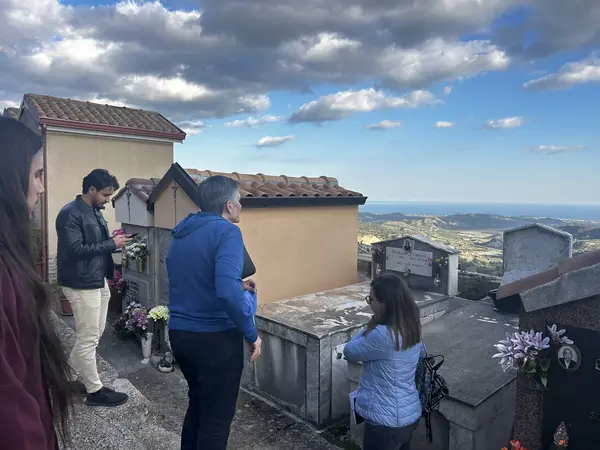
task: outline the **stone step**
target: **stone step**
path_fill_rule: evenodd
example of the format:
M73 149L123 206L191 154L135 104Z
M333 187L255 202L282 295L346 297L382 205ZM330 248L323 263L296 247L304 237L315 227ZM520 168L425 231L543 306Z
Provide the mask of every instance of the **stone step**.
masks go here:
M87 407L82 400L77 402L71 424L72 441L61 448L65 450L164 450L177 450L180 446L180 437L174 433L167 431L148 420L150 415L151 404L137 388L128 380L124 378L120 378L118 372L106 361L98 355L97 360L98 371L103 384L121 392L129 394L129 401L123 405L111 408L95 407ZM66 323L52 312L52 320L58 332L66 351L69 353L75 342L75 331Z

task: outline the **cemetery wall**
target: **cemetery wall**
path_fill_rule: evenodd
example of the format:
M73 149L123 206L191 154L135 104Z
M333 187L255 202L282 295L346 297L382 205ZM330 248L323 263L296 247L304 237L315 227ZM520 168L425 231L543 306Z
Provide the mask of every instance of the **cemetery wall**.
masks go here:
M478 300L487 297L489 291L498 288L501 283L501 278L475 272L463 271L459 271L458 276L458 297L465 298L471 300Z

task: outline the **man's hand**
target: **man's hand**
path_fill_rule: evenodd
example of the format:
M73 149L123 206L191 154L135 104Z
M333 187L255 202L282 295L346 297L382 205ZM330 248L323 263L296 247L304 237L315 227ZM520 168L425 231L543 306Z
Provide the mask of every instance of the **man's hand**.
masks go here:
M261 353L262 340L259 336L256 341L253 343L248 343L248 348L251 354L250 361L251 362L255 361L260 355Z
M117 249L122 248L126 245L131 241L131 237L124 235L117 235L113 237L114 241Z
M247 279L249 280L245 280L242 282L242 286L244 290L252 292L256 292L256 283L251 279Z

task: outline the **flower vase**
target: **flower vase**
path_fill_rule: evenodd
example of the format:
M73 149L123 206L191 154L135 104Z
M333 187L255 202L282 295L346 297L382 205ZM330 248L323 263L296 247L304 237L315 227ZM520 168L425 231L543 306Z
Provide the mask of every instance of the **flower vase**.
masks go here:
M169 352L172 352L169 335L169 329L167 324L165 324L164 327L164 339L167 346Z
M128 266L128 258L126 253L125 252L122 256L121 264L123 268L127 268Z
M149 363L152 352L152 341L153 333L147 333L145 337L141 337L141 343L143 359L142 362L143 364L147 364Z
M143 273L145 268L145 259L137 259L136 261L137 267L137 271L141 273Z

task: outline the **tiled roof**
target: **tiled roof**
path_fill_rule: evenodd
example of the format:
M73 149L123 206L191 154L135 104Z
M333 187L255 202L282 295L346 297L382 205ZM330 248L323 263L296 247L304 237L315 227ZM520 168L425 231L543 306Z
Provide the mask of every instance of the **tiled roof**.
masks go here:
M112 198L113 205L115 200L124 194L128 191L140 199L145 203L147 202L150 194L161 179L154 178L148 179L133 178L128 180L123 188Z
M3 116L15 119L18 117L19 112L19 108L9 107L4 109Z
M240 184L240 191L242 198L309 197L364 197L361 193L349 190L339 186L337 179L324 176L316 178L302 177L291 177L283 175L279 176L272 176L260 174L241 174L236 172L228 173L213 172L209 170L202 171L195 169L186 169L187 174L197 183L198 183L211 176L221 175L237 180Z
M600 264L600 250L593 250L562 261L556 266L552 268L501 286L497 291L496 298L498 300L516 295L528 290L550 283L568 273L599 264Z
M157 112L94 103L34 94L26 94L24 100L38 115L41 124L88 129L101 131L118 132L135 135L162 137L175 140L185 140L185 133L179 128Z

